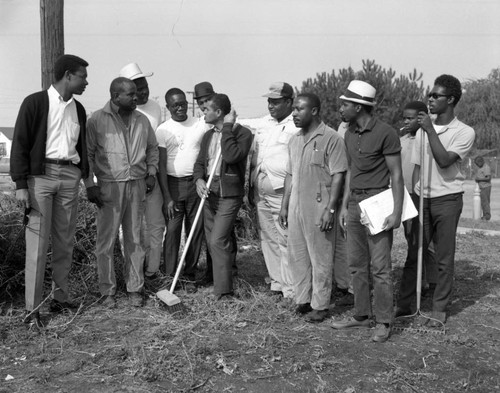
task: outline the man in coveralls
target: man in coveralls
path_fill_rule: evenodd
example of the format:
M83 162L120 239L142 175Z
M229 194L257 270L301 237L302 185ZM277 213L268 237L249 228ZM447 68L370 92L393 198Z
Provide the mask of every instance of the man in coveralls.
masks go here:
M302 130L293 136L289 143L289 159L285 181L285 191L279 219L282 226L288 228L288 242L290 263L294 284L295 300L297 304L297 313L305 315L306 320L313 322L322 322L327 314L332 286L334 239L333 229L335 210L347 168L347 163L344 142L337 132L324 124L320 117L320 100L315 94L304 93L297 96L294 102L293 118L295 125Z

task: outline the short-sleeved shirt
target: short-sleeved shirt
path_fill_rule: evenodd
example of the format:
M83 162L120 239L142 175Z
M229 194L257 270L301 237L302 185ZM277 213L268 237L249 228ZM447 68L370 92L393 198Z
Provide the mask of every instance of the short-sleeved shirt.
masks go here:
M252 155L251 166L252 170L250 179L253 185L261 171L266 174L274 190L283 189L286 172L286 168L288 161L288 144L291 138L300 130L294 124L292 115L291 114L280 122L270 116L266 116L266 122L257 131L254 141L254 151Z
M411 135L409 132L400 138L401 148L401 153L402 173L405 186L409 193L413 193L412 182L412 177L414 168L414 164L411 162L411 158L413 147L415 140L415 135Z
M423 193L424 198L433 198L463 192L463 183L466 177L461 173L460 166L461 160L465 157L472 147L475 137L475 133L473 129L455 118L448 125L442 126L435 126L439 138L445 150L455 153L461 158L448 167L444 168L439 167L432 153L428 139L425 134L425 143L423 173L424 182ZM416 139L412 153L412 164L421 165L422 171L421 158L421 140L423 131L419 130L416 135ZM415 186L415 192L420 195L420 180Z
M287 168L287 173L292 175L292 192L290 204L293 200L297 202L304 201L316 201L317 196L320 195L325 206L328 202L327 196L331 184L332 176L337 173L341 173L347 171L347 161L343 141L336 131L321 122L317 129L306 135L301 131L291 137L288 145L289 153L289 158Z
M193 175L193 168L200 149L201 139L208 128L203 119L199 119L192 117L188 117L186 121L180 122L170 119L160 125L156 131L156 137L160 148L165 148L167 153L167 175L177 177L184 177Z
M347 151L347 156L351 173L350 186L351 190L363 190L388 187L390 183L390 172L385 160L386 155L400 154L401 146L397 131L393 127L373 117L368 123L364 129L359 130L355 123L351 124L344 137Z

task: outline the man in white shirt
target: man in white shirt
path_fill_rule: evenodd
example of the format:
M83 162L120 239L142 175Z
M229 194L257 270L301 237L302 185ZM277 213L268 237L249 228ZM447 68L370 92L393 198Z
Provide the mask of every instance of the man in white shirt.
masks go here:
M282 303L292 305L294 297L292 272L289 265L287 247L287 229L279 226L279 214L283 197L284 183L289 156L288 151L288 143L291 137L301 131L294 124L292 115L294 92L290 84L283 82L278 82L271 84L268 92L262 96L267 97L269 115L262 119L256 132L254 150L251 159L251 165L249 201L253 201L257 209L257 214L260 230L261 247L271 281L270 288L272 292L281 293L286 300Z
M188 104L185 93L176 87L168 90L165 96L166 105L171 115L170 119L160 125L156 132L160 155L159 172L159 181L163 196L163 212L168 225L164 243L164 264L166 274L173 275L178 263L183 221L185 221L185 230L188 235L192 229L194 221L200 202L193 179L193 167L199 152L201 139L208 128L203 119L194 118L188 115ZM184 277L190 281L195 281L196 267L200 253L203 240L203 223L201 218L195 228L193 237L186 256L184 271Z
M88 165L85 139L86 135L86 115L84 107L72 96L82 94L88 84L86 68L89 64L84 60L74 55L62 55L54 64L54 82L49 89L32 94L25 98L19 112L15 125L11 155L11 176L16 185L16 197L25 208L26 236L25 294L27 315L24 322L34 321L38 327L43 327L38 310L42 299L46 260L50 235L52 239L52 259L51 264L54 293L49 309L54 312L60 312L73 306L69 300L68 277L72 262L73 244L77 214L78 190L80 179L88 177Z
M141 232L141 240L146 253L146 259L145 264L146 268L145 275L146 278L155 276L159 269L162 250L162 244L165 227L165 220L159 212L162 210L163 198L160 187L157 184L146 196L145 218ZM143 73L137 63L130 63L122 68L120 72L120 77L125 77L133 81L136 86L137 106L136 110L144 114L148 119L154 132L161 122L161 106L155 101L149 99L149 87L146 78L152 76L154 73Z

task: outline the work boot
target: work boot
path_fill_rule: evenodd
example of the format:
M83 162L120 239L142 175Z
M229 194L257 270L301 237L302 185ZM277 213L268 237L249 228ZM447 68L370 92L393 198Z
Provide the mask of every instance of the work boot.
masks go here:
M298 314L305 314L312 311L312 309L310 305L310 303L304 303L302 304L298 304L295 311Z
M142 307L143 305L143 300L142 295L138 292L130 292L129 295L129 300L131 305L135 307Z
M113 295L108 295L110 296L105 296L103 302L101 303L102 305L103 306L110 309L115 308L116 308L116 301Z
M372 336L372 341L381 343L387 341L388 337L389 339L391 329L389 324L379 323L377 323L375 329L375 330Z

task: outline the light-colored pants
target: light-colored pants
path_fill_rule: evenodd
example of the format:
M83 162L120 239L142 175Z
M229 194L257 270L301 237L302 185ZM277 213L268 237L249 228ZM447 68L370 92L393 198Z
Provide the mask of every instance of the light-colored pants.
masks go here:
M67 166L52 164L45 164L45 175L28 177L28 187L31 205L31 210L28 224L26 228L26 258L25 281L25 293L26 309L31 311L40 304L43 293L43 286L49 237L52 236L52 258L51 263L54 299L61 302L67 301L69 296L68 289L68 277L72 262L73 240L76 226L78 189L81 173L80 169L72 165Z
M294 283L295 300L297 304L310 303L312 308L316 310L326 310L329 306L332 287L333 263L333 250L334 232L321 232L317 224L317 218L311 212L316 212L316 199L309 201L303 201L300 207L294 205L291 199L288 217L288 247L289 257Z
M97 210L97 231L96 254L100 291L103 296L116 294L116 280L113 254L116 237L121 223L123 229L124 241L124 276L128 292L139 292L143 289L144 280L143 269L145 253L140 242L140 230L145 207L146 193L145 179L122 182L99 182L100 189L103 206Z
M260 230L260 238L262 251L269 275L271 279L271 291L282 291L284 298L294 298L292 270L289 265L287 246L287 230L284 230L279 224L279 216L283 194L283 189L278 190L274 190L267 176L261 172L258 176L254 189L254 198L257 209L257 213Z
M146 195L145 216L145 223L143 223L144 230L142 235L143 245L146 255L147 272L152 274L158 272L160 264L162 250L162 246L165 229L165 221L162 209L163 203L163 196L158 182L156 182L154 189L150 193Z

